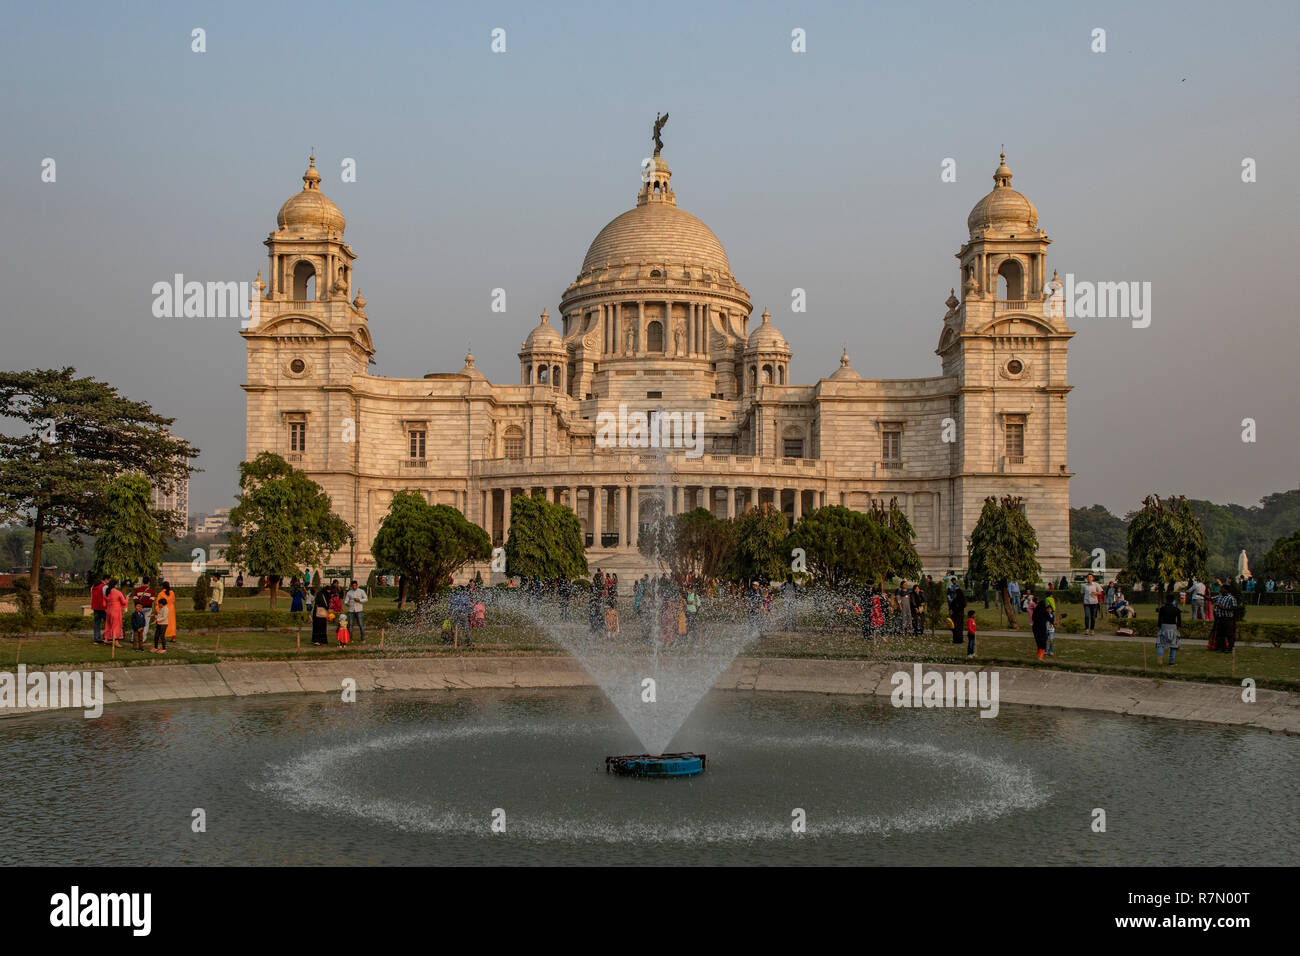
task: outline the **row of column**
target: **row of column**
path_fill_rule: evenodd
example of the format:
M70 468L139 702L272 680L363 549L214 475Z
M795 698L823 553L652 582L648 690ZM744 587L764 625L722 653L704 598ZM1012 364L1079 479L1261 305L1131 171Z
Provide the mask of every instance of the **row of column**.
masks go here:
M660 489L654 485L646 488L636 484L540 486L547 501L565 504L582 519L585 534L590 535L589 547L602 548L607 517L610 525L609 532L617 537L607 547L632 550L638 547L642 495L648 500L661 498ZM720 518L731 519L751 508L767 502L784 511L784 492L791 492L791 521L797 521L804 515L804 493L810 494L810 508L823 507L826 503L824 490L784 486L748 486L736 484L674 486L668 487L664 503L667 514L679 514L702 506ZM509 535L511 503L517 489L510 487L482 490L482 525L495 545L503 544ZM496 491L502 491L501 521L496 518ZM584 509L579 506L579 490L588 492ZM539 488L521 488L519 494L532 494ZM722 503L721 513L714 502Z
M602 354L626 356L646 353L646 301L637 301L636 332L630 347L627 338L628 323L633 317L623 318L623 303L599 305L599 323L602 330ZM704 357L708 355L708 331L710 307L707 303L684 302L688 312L683 333L683 341L679 352L672 319L673 301L664 300L665 312L663 323L663 352L667 355L691 355Z

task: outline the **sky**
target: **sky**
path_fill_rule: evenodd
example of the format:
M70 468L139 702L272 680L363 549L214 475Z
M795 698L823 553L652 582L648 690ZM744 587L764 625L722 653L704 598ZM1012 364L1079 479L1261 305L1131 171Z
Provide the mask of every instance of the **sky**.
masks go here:
M1297 182L1300 3L672 3L317 3L82 3L10 5L0 37L0 277L0 368L73 367L176 419L175 430L203 450L190 488L192 512L231 505L244 446L244 350L236 319L155 319L152 286L179 273L198 281L250 280L266 261L263 242L315 150L323 190L343 211L377 351L374 374L408 377L460 368L467 344L491 381L518 382L518 344L577 274L588 244L604 224L633 205L655 113L671 113L663 136L678 203L714 229L758 314L766 307L792 347L791 381L808 384L836 369L842 345L866 378L938 376L936 347L970 207L988 191L1003 146L1018 189L1031 199L1051 240L1047 267L1095 281L1151 282L1151 323L1076 318L1070 347L1069 458L1072 505L1104 504L1122 515L1152 491L1244 504L1297 485L1300 463L1293 291L1300 199ZM792 289L806 289L807 314L791 313ZM491 311L492 289L506 289L506 312ZM941 181L944 160L955 160L956 182ZM793 30L804 30L806 53L792 51ZM346 159L355 160L356 182L341 181ZM491 50L496 28L505 31L505 53ZM1254 160L1256 182L1242 182L1245 159ZM44 160L55 160L55 182L42 181ZM204 30L205 52L193 51L195 28Z

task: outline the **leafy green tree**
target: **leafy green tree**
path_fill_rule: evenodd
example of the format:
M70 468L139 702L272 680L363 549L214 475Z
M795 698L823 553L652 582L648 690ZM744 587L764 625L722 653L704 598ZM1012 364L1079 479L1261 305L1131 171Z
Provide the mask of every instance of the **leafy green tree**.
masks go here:
M676 515L667 515L658 499L651 499L643 508L643 516L648 518L646 530L638 536L638 550L643 556L653 559L676 576L689 575L707 580L719 575L730 555L734 544L734 525L715 516L707 508L698 508Z
M231 567L241 567L255 577L265 576L268 580L271 608L275 609L279 582L283 577L295 574L300 567L320 565L352 538L352 528L334 513L329 496L321 486L274 453L262 452L253 461L240 463L240 493L229 517L232 526L225 555Z
M15 591L14 595L20 629L24 634L31 635L35 629L36 613L36 603L31 587L30 578L20 577L13 580Z
M1189 501L1181 496L1171 496L1162 501L1158 496L1152 495L1144 499L1142 509L1133 515L1128 528L1128 555L1124 570L1119 577L1126 587L1138 583L1163 585L1167 590L1173 588L1175 582L1188 580L1195 576L1205 577L1207 561L1207 548L1204 533Z
M897 506L897 498L892 498L887 509L874 501L869 516L887 532L884 540L885 570L872 580L883 585L883 579L891 574L904 578L919 578L922 568L921 561L915 547L915 532L904 512Z
M890 567L888 539L891 533L886 526L868 514L838 505L828 505L809 512L796 522L787 539L785 551L803 550L808 571L818 583L836 588L883 579Z
M370 550L379 566L393 570L402 576L403 587L399 597L399 606L403 606L408 597L418 603L426 597L434 598L445 580L468 561L485 560L491 556L491 544L486 532L470 522L456 509L444 505L430 506L419 492L405 491L395 494Z
M156 518L150 507L150 483L139 474L122 474L108 483L106 495L107 508L95 543L95 559L92 571L96 574L106 574L127 584L143 577L157 578L159 558L165 548Z
M55 613L57 608L58 582L52 575L46 575L41 578L39 586L39 601L42 614L51 615Z
M197 612L207 611L211 593L210 578L208 572L199 574L192 592L193 609Z
M506 574L548 580L559 577L571 580L586 576L588 569L580 522L577 515L565 505L548 502L543 495L532 496L517 496L512 499L510 533L505 545Z
M1300 580L1300 529L1288 536L1277 539L1267 553L1261 563L1261 571L1276 578L1293 581Z
M1036 532L1026 518L1020 497L1003 496L1000 501L991 496L985 499L980 518L971 533L969 548L969 575L975 581L986 579L996 584L1010 629L1017 628L1016 615L1008 594L1008 584L1012 581L1037 581L1041 570L1036 558L1038 544Z
M148 404L129 401L112 386L88 377L78 378L71 367L54 370L35 370L0 373L0 403L6 417L27 425L26 433L13 436L0 433L0 521L22 520L34 531L30 560L32 581L39 581L45 535L54 531L64 532L70 542L77 545L82 535L95 534L105 517L107 484L126 466L143 474L150 482L165 490L197 470L190 464L199 451L167 430L174 420L155 414ZM185 518L163 511L156 516L166 535L181 534Z
M727 565L727 575L736 580L767 582L784 578L790 570L789 552L785 547L788 528L785 515L767 503L759 507L750 509L733 520L735 539Z
M1127 541L1127 522L1098 503L1086 508L1071 508L1069 513L1070 529L1071 559L1073 567L1086 567L1091 565L1093 551L1099 548L1105 550L1107 567L1120 567L1124 564Z

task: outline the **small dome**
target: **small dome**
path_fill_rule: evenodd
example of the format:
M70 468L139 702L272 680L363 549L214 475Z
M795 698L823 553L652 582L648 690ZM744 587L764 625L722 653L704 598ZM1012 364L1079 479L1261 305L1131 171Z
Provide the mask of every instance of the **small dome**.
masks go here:
M563 339L559 332L549 325L549 313L544 310L540 317L539 325L531 331L521 346L525 351L540 350L563 350Z
M762 315L762 323L748 336L747 351L789 351L788 345L779 331L771 324L769 312L765 309Z
M843 381L856 381L861 380L861 376L850 365L850 358L845 347L840 360L840 367L828 377L832 380Z
M978 230L1012 233L1037 231L1038 213L1032 202L1010 186L1012 174L1005 162L1005 154L1001 154L1000 165L994 174L995 187L992 191L976 203L968 217L968 230L973 237Z
M330 234L342 235L346 224L344 216L335 204L320 191L321 176L314 166L314 155L309 159L309 167L303 176L303 189L284 203L278 212L277 223L281 230L293 231L315 238Z
M465 362L460 374L461 374L476 380L486 380L486 376L479 370L475 366L475 359L472 350L468 350L465 358Z

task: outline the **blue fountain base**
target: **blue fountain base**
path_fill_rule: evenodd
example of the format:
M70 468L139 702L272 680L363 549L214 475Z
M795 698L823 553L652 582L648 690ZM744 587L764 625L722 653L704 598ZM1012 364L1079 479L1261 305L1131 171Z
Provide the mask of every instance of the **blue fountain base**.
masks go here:
M606 772L627 776L652 777L680 777L697 775L705 770L706 754L681 753L654 755L644 754L640 755L610 756L606 758Z

